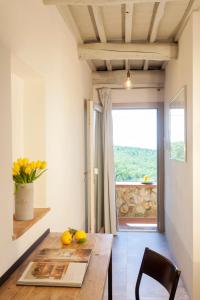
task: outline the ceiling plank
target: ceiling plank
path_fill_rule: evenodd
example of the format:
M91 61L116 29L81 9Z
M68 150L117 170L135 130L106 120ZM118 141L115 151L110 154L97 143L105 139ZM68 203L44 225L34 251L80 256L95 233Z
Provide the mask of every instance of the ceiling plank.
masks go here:
M133 3L131 4L138 3L150 3L161 2L164 0L43 0L43 3L47 5L69 5L88 6L94 6L92 5L98 6L115 5L119 5L129 3ZM165 0L169 2L178 1L183 2L186 0Z
M106 66L108 71L112 71L112 65L110 60L106 60Z
M107 41L106 35L104 27L102 13L101 8L96 6L92 6L92 9L94 17L98 32L100 40L102 43L106 43Z
M165 70L168 63L166 60L165 62L163 62L161 69L164 70Z
M125 41L126 43L130 43L132 38L132 28L133 12L133 4L126 4L125 9Z
M66 24L69 28L71 32L72 32L76 39L79 44L84 42L81 36L80 32L74 19L68 6L63 6L57 5L57 8L60 14L63 18Z
M164 87L164 83L165 73L164 71L130 71L131 77L132 79L133 77L133 87L154 87L159 88ZM127 77L127 72L126 70L122 70L120 71L116 71L108 72L110 71L100 72L93 72L92 75L92 81L94 86L98 87L102 86L123 87L125 81Z
M75 37L76 40L78 44L82 44L84 42L81 36L80 32L74 19L68 6L63 6L57 5L57 8L64 21L67 25L70 30ZM96 68L93 62L88 60L87 61L88 65L91 70L92 71L96 71Z
M166 0L164 0L161 2L156 4L157 6L156 12L154 17L153 21L149 38L149 42L152 43L154 43L156 41L159 25L162 18L164 14L166 4ZM149 62L147 61L145 61L144 66L144 70L148 70Z
M125 43L131 43L132 38L132 34L133 18L133 4L127 3L125 6ZM125 66L126 70L129 70L130 67L129 62L127 59L125 62Z
M175 36L174 41L178 41L187 23L193 11L198 10L200 9L200 0L190 0L190 1L184 14L183 18L178 27L178 29Z
M95 72L96 71L96 67L94 63L90 60L87 60L87 63L92 72Z
M102 43L106 43L107 41L104 25L103 20L101 8L96 6L92 6L92 9L98 33L100 40ZM112 71L112 65L110 60L106 60L106 64L107 70Z
M128 44L122 43L116 44L118 43L89 43L87 44L79 44L78 49L79 53L79 57L82 59L112 60L126 60L124 59L149 60L166 61L177 58L177 48L178 50L177 44L173 43L132 43Z
M129 60L125 60L125 69L128 70L130 69L130 65Z
M151 31L149 41L150 43L154 43L156 41L159 25L162 18L164 14L166 4L166 0L163 0L163 1L159 3L157 8L155 16L153 22Z
M149 66L149 61L145 60L144 63L143 70L147 71Z

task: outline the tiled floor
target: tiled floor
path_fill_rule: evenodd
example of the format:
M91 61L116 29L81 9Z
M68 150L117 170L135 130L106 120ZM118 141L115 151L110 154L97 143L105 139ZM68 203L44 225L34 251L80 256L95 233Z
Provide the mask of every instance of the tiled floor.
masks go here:
M137 276L141 262L144 250L146 246L162 254L171 259L169 251L165 237L163 234L156 233L134 232L120 232L117 237L114 238L113 253L113 300L135 300L134 291L135 284ZM165 300L169 299L165 290L158 283L151 279L143 276L143 280L141 286L141 300ZM182 281L180 280L175 300L189 300L189 297L188 297Z

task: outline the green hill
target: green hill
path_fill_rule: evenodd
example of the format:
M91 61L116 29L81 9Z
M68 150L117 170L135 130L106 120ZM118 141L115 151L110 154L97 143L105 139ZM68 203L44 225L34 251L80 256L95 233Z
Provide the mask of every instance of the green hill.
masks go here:
M155 150L140 148L134 147L130 147L114 146L115 168L115 181L142 181L144 175L150 176L153 181L156 181L157 175L157 151Z

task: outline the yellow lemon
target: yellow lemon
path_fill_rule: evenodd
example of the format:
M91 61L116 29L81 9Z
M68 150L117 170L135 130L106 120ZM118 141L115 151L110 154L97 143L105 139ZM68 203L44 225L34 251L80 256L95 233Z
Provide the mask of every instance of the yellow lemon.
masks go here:
M78 243L84 243L86 240L87 236L85 231L81 230L79 232L78 230L75 234L75 238Z
M64 245L69 245L72 241L72 237L69 231L65 231L61 236L61 240Z
M143 179L144 181L145 182L146 182L150 180L150 177L146 175L145 175Z

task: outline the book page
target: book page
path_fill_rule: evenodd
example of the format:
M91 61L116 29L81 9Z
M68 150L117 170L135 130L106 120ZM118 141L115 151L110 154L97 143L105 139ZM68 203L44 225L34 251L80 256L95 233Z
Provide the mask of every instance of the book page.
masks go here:
M18 280L17 284L28 285L35 285L64 286L68 286L81 287L85 274L88 265L87 263L73 262L46 262L39 261L37 262L30 262L20 279Z
M89 262L90 257L92 252L92 249L80 249L60 248L45 248L41 250L40 250L37 255L35 259L35 261L40 261L38 260L45 261L51 261L51 260L55 261L59 261L61 260L66 261L85 262Z
M80 283L80 285L82 284L87 267L87 264L85 263L69 263L67 271L63 279L70 284L76 284Z
M80 287L82 284L92 251L92 249L81 249L59 248L45 248L39 251L35 259L31 262L29 264L16 284L29 285L67 286Z

